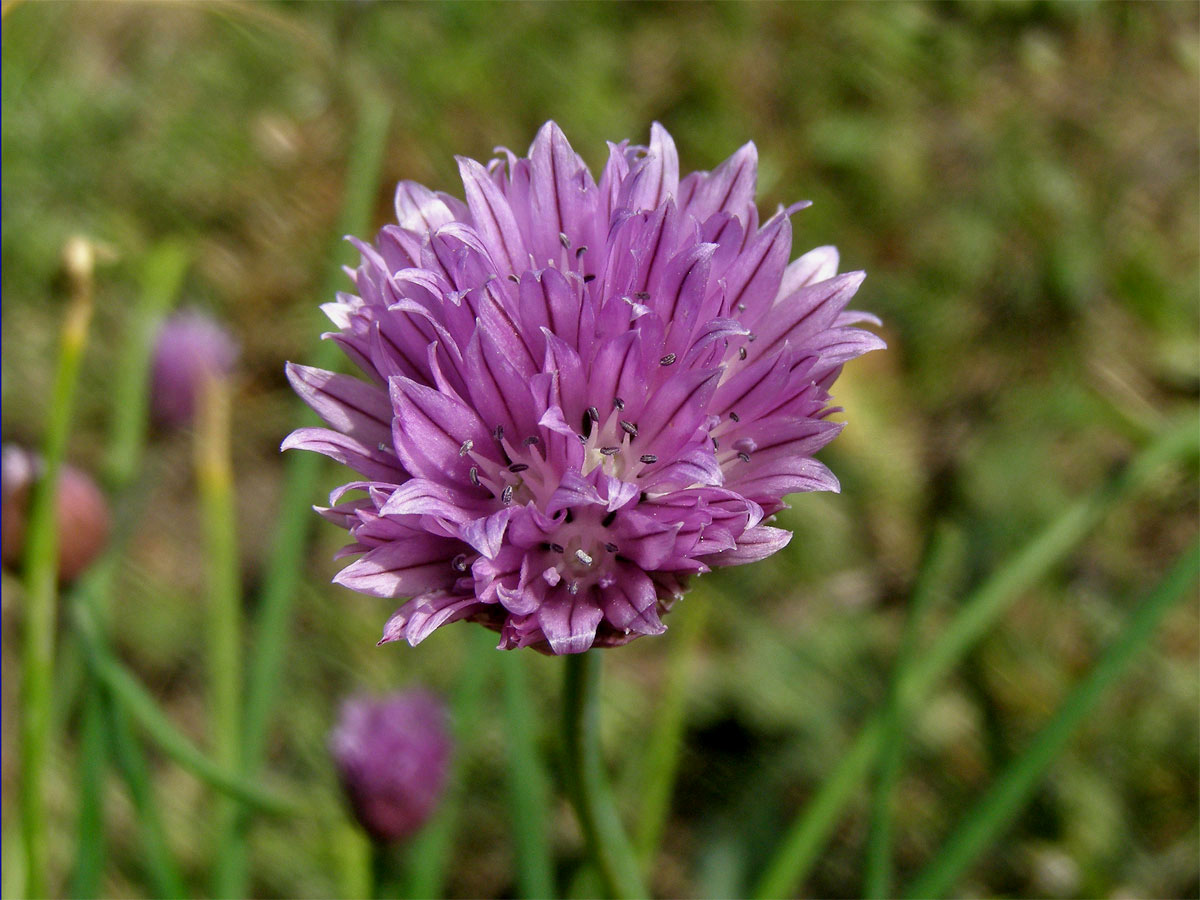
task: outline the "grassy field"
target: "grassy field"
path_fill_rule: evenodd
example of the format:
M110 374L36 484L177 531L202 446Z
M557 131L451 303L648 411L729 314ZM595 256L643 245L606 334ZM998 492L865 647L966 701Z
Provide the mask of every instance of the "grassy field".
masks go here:
M187 248L180 302L221 318L242 342L234 411L237 526L247 621L258 613L285 473L278 442L300 419L282 365L314 360L331 270L354 255L336 240L356 124L373 110L388 114L382 173L372 195L372 228L390 220L393 184L404 177L459 194L453 154L487 159L497 144L524 150L540 123L553 117L596 170L609 140L644 140L654 119L673 132L684 169L709 169L749 138L758 144L760 209L811 198L794 221L797 249L836 242L845 267L870 273L854 305L880 315L889 349L851 364L834 391L850 426L821 457L842 478L842 495L798 495L782 519L797 537L772 561L707 577L669 619L670 633L609 653L603 727L619 796L637 814L647 735L659 718L672 654L691 625L699 630L687 671L682 758L653 888L659 896L744 896L785 831L843 758L862 723L884 704L918 569L936 530L947 536L931 599L916 632L918 655L934 643L974 588L1160 434L1195 416L1200 385L1200 147L1200 16L1194 3L826 3L19 3L3 7L3 441L40 444L66 296L59 258L66 239L82 233L103 247L69 460L100 473L114 405L111 374L120 364L146 260L168 240ZM463 701L463 671L481 679L473 716L458 721L461 772L445 891L450 897L517 895L506 778L508 736L498 687L503 661L478 628L450 627L416 649L373 646L392 605L329 585L342 532L317 524L286 627L282 690L271 716L264 784L304 798L303 816L256 818L246 834L253 896L331 897L352 890L356 844L326 750L326 734L346 693L421 683ZM1124 497L1008 608L914 714L895 800L894 857L901 885L921 869L1127 625L1134 606L1197 540L1197 459L1191 454ZM1200 608L1193 589L1077 730L1016 815L955 883L954 895L1192 897L1199 895ZM116 576L109 626L114 647L181 730L206 747L203 565L189 435L154 431L135 487L117 508L132 530ZM66 895L77 856L81 654L64 624L55 692L57 736L49 763L50 891ZM152 783L168 843L194 896L207 893L216 836L207 786L151 748ZM872 790L857 788L800 892L806 896L860 896ZM106 782L105 897L149 894L138 814L116 774ZM17 681L24 588L7 573L3 584L4 824L15 822ZM565 892L581 862L580 837L563 800L548 813L559 888ZM561 661L518 653L539 711L556 709ZM535 719L537 745L553 760L556 717ZM320 473L324 491L347 479L331 465ZM251 661L263 636L247 627L243 651Z

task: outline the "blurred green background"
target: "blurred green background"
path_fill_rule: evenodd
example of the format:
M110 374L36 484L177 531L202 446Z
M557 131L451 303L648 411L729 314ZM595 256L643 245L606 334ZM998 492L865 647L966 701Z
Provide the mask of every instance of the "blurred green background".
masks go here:
M59 263L64 240L79 232L106 246L69 460L98 470L111 407L108 386L145 255L165 237L183 238L193 252L182 301L221 317L243 342L235 409L235 461L248 616L252 615L281 489L280 439L299 421L282 364L312 360L323 320L318 311L333 246L357 102L387 103L392 117L374 221L389 221L393 183L404 177L459 194L453 153L486 159L497 144L524 150L543 120L555 118L595 171L610 139L645 140L655 118L675 135L683 170L710 168L750 138L760 149L760 209L803 198L815 204L794 219L797 251L836 242L845 267L870 273L854 305L879 314L890 349L851 364L834 392L851 425L822 457L843 480L842 495L799 495L782 519L797 537L772 561L707 578L667 622L706 612L688 691L686 746L654 890L665 896L738 895L884 696L916 568L935 521L953 523L955 559L921 637L928 642L963 593L1169 422L1198 405L1200 15L1195 3L702 4L6 3L3 27L3 440L39 444L65 293ZM1122 627L1130 608L1197 535L1197 474L1191 462L1118 508L1053 575L1023 597L918 714L899 794L896 861L902 878L916 871ZM1081 729L1016 821L959 883L959 893L1026 896L1198 896L1198 606L1194 597L1174 611L1150 648ZM310 818L257 821L249 836L256 896L337 895L340 801L325 736L344 694L420 682L452 692L464 653L479 651L474 628L446 628L417 649L373 646L391 604L329 585L343 532L319 524L291 629L284 698L271 730L269 781L301 791L318 812ZM184 730L204 743L203 581L188 435L155 434L143 474L147 500L118 582L114 643ZM457 896L512 896L515 887L505 799L505 728L490 680L478 719L465 725L463 804L448 892ZM607 655L606 746L629 803L677 629ZM170 843L199 887L214 840L203 786L166 759L152 758ZM62 696L64 734L51 768L52 890L63 891L74 850L76 708ZM855 896L861 889L867 794L852 803L804 890L809 896ZM144 894L132 808L115 778L110 786L112 855L104 890L119 897ZM4 819L15 794L14 718L21 587L4 577ZM582 851L567 806L552 816L561 876L569 875ZM543 709L556 708L560 661L524 654ZM538 726L539 745L553 754L555 717ZM327 487L349 479L330 467Z

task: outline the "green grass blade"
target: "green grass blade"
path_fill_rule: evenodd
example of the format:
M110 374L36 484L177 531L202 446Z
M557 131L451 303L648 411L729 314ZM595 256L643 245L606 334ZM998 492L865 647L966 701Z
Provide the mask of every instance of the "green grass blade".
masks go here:
M669 812L683 738L687 700L687 689L691 679L693 658L702 633L708 607L701 595L694 594L673 616L673 627L678 630L667 664L667 678L646 753L644 774L639 792L641 799L637 829L634 839L635 850L643 872L648 876L659 846L663 829Z
M408 850L408 875L406 896L410 898L430 898L442 896L449 859L465 786L467 748L476 729L482 694L496 660L495 639L493 632L474 627L467 635L458 683L451 701L456 749L448 780L448 786L437 811L419 834L415 836Z
M207 622L209 741L215 763L227 771L238 770L241 757L241 610L241 578L237 539L231 442L231 385L225 377L206 378L202 388L195 429L195 473L201 505L208 587ZM239 880L230 867L231 857L221 852L220 844L214 857L212 894L217 897L230 898L241 895ZM219 797L212 811L222 837L233 826L238 810L229 797Z
M891 856L892 838L893 795L902 770L908 722L901 709L900 688L914 660L918 627L933 597L938 594L945 581L947 565L958 549L950 535L949 526L939 525L934 530L909 600L909 610L902 633L887 703L882 717L883 751L872 801L867 846L864 898L884 898L891 894L893 877Z
M526 674L527 657L519 653L502 653L498 660L504 676L504 706L509 762L510 809L512 815L514 852L516 859L519 897L528 898L550 898L555 896L552 859L547 836L548 822L548 781L537 749L536 736L538 730Z
M267 564L254 627L255 651L248 663L242 731L241 770L249 778L262 766L272 711L278 698L290 626L292 604L305 569L305 548L317 519L311 510L326 459L316 453L290 453L285 460L284 490L276 519L278 528ZM391 115L391 105L372 90L360 90L356 129L350 154L345 196L332 258L340 262L344 257L344 234L365 234L370 227L372 211L380 176ZM244 885L248 875L244 835L251 822L244 812L225 833L220 852L232 887ZM341 356L334 342L321 341L307 362L320 368L337 369ZM331 298L343 285L345 277L338 264L330 265L321 290L321 298ZM296 425L315 423L315 417L307 407L297 401Z
M163 317L175 303L190 261L189 250L177 240L166 240L152 249L142 262L140 295L127 325L128 332L125 347L119 358L113 380L109 445L106 463L106 476L111 487L119 489L129 484L137 474L144 447L149 404L149 369L155 340Z
M64 256L73 291L61 330L60 345L42 453L44 469L32 493L25 560L25 628L22 667L21 746L21 817L26 879L24 895L35 898L47 893L46 813L43 786L45 769L51 750L51 705L58 593L57 482L68 439L80 366L87 340L92 313L94 251L84 238L69 241Z
M147 882L151 896L171 899L188 897L184 879L170 850L159 815L148 765L124 712L109 695L101 695L112 743L112 753L128 790L138 818L138 843L144 856Z
M103 643L92 617L81 603L72 607L77 630L83 636L89 665L112 696L164 753L206 783L228 795L272 814L297 816L305 811L300 804L272 793L255 782L223 769L206 756L164 716L152 697L135 676L117 660Z
M917 661L901 688L904 709L920 701L1017 598L1066 557L1114 506L1149 483L1162 466L1195 457L1200 448L1200 424L1191 416L1164 431L1152 444L1140 452L1119 475L1071 507L1035 537L970 596L930 650ZM882 744L884 722L879 714L869 720L848 752L789 829L753 893L757 898L779 898L791 895L806 878L844 808L867 777Z
M109 741L106 732L101 703L103 699L102 690L94 677L87 672L82 693L79 760L79 782L78 841L70 892L71 897L83 899L96 897L99 893L105 858L104 788L107 770Z
M1200 546L1195 546L1179 559L1147 599L1135 609L1119 636L1104 653L1087 677L1078 684L1026 750L1013 760L983 798L950 833L950 837L936 857L905 891L907 897L934 898L944 896L964 870L1017 814L1050 765L1062 751L1076 729L1149 642L1165 615L1181 600L1190 596L1200 570Z

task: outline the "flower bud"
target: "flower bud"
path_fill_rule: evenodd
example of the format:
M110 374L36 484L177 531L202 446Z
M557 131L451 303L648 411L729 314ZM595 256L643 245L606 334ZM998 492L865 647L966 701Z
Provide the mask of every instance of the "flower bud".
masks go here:
M184 311L171 316L163 325L159 333L154 354L152 373L151 409L155 420L166 426L179 427L191 424L205 379L227 376L231 371L238 356L238 344L227 330L205 314L194 311Z
M343 702L338 725L330 735L330 749L351 807L361 826L378 842L396 842L413 835L433 813L444 787L452 752L452 742L448 732L446 710L441 701L428 692L419 690L397 693L382 697L355 696Z
M111 525L111 519L107 500L94 481L85 473L68 464L60 468L56 503L59 547L59 576L61 581L70 582L79 576L101 552L107 543ZM2 456L2 555L4 566L11 568L19 564L24 553L30 501L33 484L42 472L43 462L37 455L15 446L4 446Z

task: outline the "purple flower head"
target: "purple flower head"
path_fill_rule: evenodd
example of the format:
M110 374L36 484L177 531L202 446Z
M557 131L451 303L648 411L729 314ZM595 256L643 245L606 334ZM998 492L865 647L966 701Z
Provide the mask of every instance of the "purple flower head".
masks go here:
M443 790L452 751L444 706L435 696L423 691L411 691L380 698L357 696L344 701L338 725L330 735L330 749L346 794L361 825L376 839L384 842L400 841L417 831L433 812Z
M238 356L237 342L223 327L209 317L197 311L184 311L171 316L163 325L158 336L153 358L151 407L154 417L164 425L179 427L191 424L205 379L227 376L232 370Z
M552 121L541 128L526 159L507 151L487 165L459 158L466 201L405 181L396 189L397 224L383 227L374 244L354 241L363 258L351 275L356 290L323 307L338 329L331 336L368 376L368 381L297 365L287 367L292 385L331 427L296 430L282 446L319 451L356 469L363 477L335 491L322 515L348 529L354 541L343 552L363 555L335 577L339 584L380 597L412 597L387 621L381 643L403 638L415 645L442 624L466 618L499 631L501 648L530 646L560 655L664 632L661 616L684 591L688 575L762 559L785 546L791 534L763 523L792 492L839 489L835 477L812 456L841 430L829 420L829 389L845 362L884 344L876 335L851 326L874 317L843 310L864 277L862 272L837 274L838 251L822 246L790 262L792 206L760 224L754 200L758 156L748 143L713 171L680 176L675 146L664 128L652 125L650 147L610 144L608 160L597 181Z

